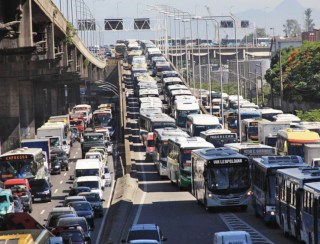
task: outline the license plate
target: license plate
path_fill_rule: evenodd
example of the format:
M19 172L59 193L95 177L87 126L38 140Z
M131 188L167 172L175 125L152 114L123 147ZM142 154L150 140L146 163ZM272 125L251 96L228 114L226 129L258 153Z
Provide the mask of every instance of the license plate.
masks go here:
M41 201L41 198L34 198L34 201Z

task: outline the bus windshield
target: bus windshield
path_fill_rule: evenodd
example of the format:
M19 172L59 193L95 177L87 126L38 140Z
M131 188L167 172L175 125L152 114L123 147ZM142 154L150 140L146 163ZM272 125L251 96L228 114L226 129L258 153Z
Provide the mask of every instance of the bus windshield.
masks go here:
M88 176L99 176L99 169L76 169L75 173L75 177Z
M218 147L223 147L225 143L226 144L229 143L233 143L237 142L237 139L236 134L231 134L232 133L228 134L218 134L209 136L206 140L211 143L217 148Z
M168 151L168 144L163 144L161 145L160 154L161 159L162 158L167 157Z
M184 128L186 121L186 119L189 114L199 114L199 110L177 110L177 123L179 126L183 126Z
M288 142L288 155L297 155L303 157L304 157L304 145L300 143L292 143Z
M164 122L160 123L154 123L152 124L152 128L151 128L153 132L155 129L159 129L167 127L177 128L174 122L170 123L171 122Z
M111 114L107 113L103 113L99 114L94 114L93 116L93 120L94 126L108 126L109 123L111 119Z
M258 138L258 127L248 127L248 138L251 140L256 140L257 142Z
M249 169L248 165L242 165L238 166L229 167L231 166L214 167L208 168L207 175L208 179L207 183L210 190L218 194L227 194L241 192L245 189L249 189L250 185Z
M191 150L193 149L183 149L182 148L181 153L180 168L184 170L189 171L191 170Z
M216 124L212 125L194 125L194 134L192 135L196 136L200 136L200 132L205 131L211 129L222 129L222 125L220 124Z
M37 172L37 168L35 163L34 165L32 158L27 160L19 161L10 161L12 162L7 161L1 162L0 167L0 171L2 180L4 180L14 178L34 178Z

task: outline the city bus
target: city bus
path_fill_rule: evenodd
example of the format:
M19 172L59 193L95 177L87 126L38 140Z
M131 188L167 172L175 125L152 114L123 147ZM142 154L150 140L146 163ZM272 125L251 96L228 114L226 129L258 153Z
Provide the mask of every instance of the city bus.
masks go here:
M252 119L257 118L257 119L261 118L261 114L258 110L254 109L246 109L242 108L241 110L240 108L240 119L241 121L245 119ZM231 116L227 118L228 124L229 129L233 132L238 132L238 111L233 112L235 113L231 113Z
M309 166L304 167L294 168L281 169L277 170L276 175L276 221L282 230L285 235L290 235L300 240L301 238L301 216L302 202L303 196L302 194L305 183L318 182L320 181L320 172L319 168L313 168Z
M170 181L178 186L180 190L184 188L190 189L191 183L191 151L196 149L207 148L215 148L212 144L199 137L192 137L188 138L184 137L178 137L174 139L169 139L168 144L167 164L168 166L168 177Z
M277 150L277 154L284 156L285 155L297 155L303 157L304 157L304 145L307 144L319 144L320 142L320 137L318 133L303 129L299 129L289 128L285 130L281 130L277 132L277 141L276 146Z
M0 173L1 181L4 181L8 179L16 178L39 179L47 179L49 172L48 167L48 163L45 158L42 152L42 148L32 148L22 147L24 148L19 148L12 150L0 155Z
M248 157L249 159L250 165L251 163L253 158L258 158L264 156L275 156L276 154L276 149L273 147L267 145L256 143L242 142L244 143L231 143L223 144L225 145L223 146L236 151L239 153L244 155Z
M276 222L275 212L276 206L275 192L276 186L276 173L277 169L292 168L307 166L303 161L303 159L299 156L264 156L260 158L253 158L252 163L252 204L255 211L255 216L261 216L266 223Z
M178 128L165 127L167 128L155 129L154 132L154 142L155 146L154 163L155 164L159 174L162 177L168 176L167 167L167 162L168 142L169 138L173 139L177 137L189 137L189 135L185 132Z
M249 202L250 190L250 175L249 162L247 157L238 153L233 150L222 148L212 149L214 148L205 148L207 149L193 150L191 163L192 167L192 192L198 203L202 203L205 207L206 211L214 207L230 207L234 206L239 207L244 211L247 207Z
M243 119L241 122L241 132L242 134L241 141L246 142L258 142L258 124L262 122L265 122L266 120L260 118L258 119Z
M189 114L186 119L186 129L190 136L200 136L200 133L207 130L212 129L222 129L222 126L219 121L218 117L208 114Z
M320 182L313 182L311 183L306 183L303 188L303 196L301 212L301 226L302 224L301 233L301 241L307 244L319 243L320 239Z
M261 114L262 118L270 121L273 121L273 116L275 116L279 114L283 114L283 111L282 110L278 110L271 108L263 108L258 110L262 113Z
M166 114L162 113L158 114L140 114L139 120L139 124L141 129L144 129L149 132L153 132L154 130L158 128L171 127L176 128L175 120L173 118Z
M316 132L319 134L320 134L320 122L310 122L302 121L299 123L294 125L295 129L296 128L306 129L311 131Z
M196 102L179 101L175 101L172 107L172 114L176 122L177 126L181 127L182 128L186 128L186 124L187 116L191 114L199 114L200 112L200 108L198 103Z
M236 143L237 141L237 134L235 133L231 133L231 131L226 129L209 129L211 130L203 131L200 133L200 137L204 138L207 141L211 143L215 146L215 148L223 147L225 145L223 144L232 143Z

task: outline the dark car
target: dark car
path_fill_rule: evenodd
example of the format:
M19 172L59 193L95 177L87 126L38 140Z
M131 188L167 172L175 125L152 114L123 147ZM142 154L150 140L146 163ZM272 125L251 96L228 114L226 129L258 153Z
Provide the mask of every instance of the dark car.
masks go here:
M70 187L69 196L77 196L79 193L84 192L91 192L91 188L89 187L80 186L78 187Z
M81 226L77 225L75 226L69 226L61 227L57 227L52 230L52 233L56 236L61 236L63 240L63 243L74 244L83 244L88 243L89 239L90 241L89 237L86 237L84 232Z
M93 230L94 228L94 212L92 208L90 203L87 201L74 201L76 202L71 202L67 205L74 208L76 212L79 217L85 217L88 223Z
M64 227L80 225L83 230L85 234L85 238L86 236L89 240L89 243L91 243L91 233L90 228L88 224L86 219L83 217L64 217L64 215L62 215L59 219L56 226L59 227Z
M51 202L51 198L52 194L51 189L51 184L45 179L33 179L29 181L30 186L30 190L33 202L39 202L44 201Z
M52 155L51 158L51 172L49 173L54 174L61 174L61 163L59 159L56 155Z
M65 151L64 150L55 148L51 150L51 156L56 156L60 161L61 166L61 170L63 169L67 171L69 170L69 159Z
M95 216L103 217L103 201L105 201L105 200L100 198L99 193L91 192L82 192L77 195L82 196L84 196L86 199L91 205L94 211Z
M66 196L64 200L65 201L59 202L63 204L63 206L69 206L67 205L71 202L80 201L86 201L86 197L84 196Z
M61 217L64 215L68 215L72 214L72 217L76 216L77 217L78 217L76 212L75 209L69 206L67 207L56 207L51 210L48 215L47 219L44 219L45 223L46 222L44 226L45 226L46 229L51 230L55 227L60 217Z
M156 224L135 224L130 227L127 235L126 239L122 240L123 243L131 243L131 241L137 241L139 244L138 240L152 240L157 242L158 243L162 243L164 242L168 239L164 237L163 236L159 226Z

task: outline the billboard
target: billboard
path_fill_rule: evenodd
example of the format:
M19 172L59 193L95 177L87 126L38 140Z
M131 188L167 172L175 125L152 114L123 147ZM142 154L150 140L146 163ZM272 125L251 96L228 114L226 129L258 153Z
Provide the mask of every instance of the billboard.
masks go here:
M148 18L135 18L134 21L134 29L137 30L146 29L150 29L150 19Z

